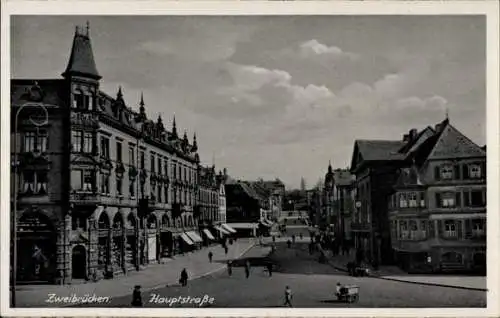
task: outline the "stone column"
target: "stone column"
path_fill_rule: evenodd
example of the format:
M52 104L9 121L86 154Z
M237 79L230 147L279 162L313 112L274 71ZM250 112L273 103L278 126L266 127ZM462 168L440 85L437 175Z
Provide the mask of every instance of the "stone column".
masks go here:
M97 279L102 279L101 274L98 270L98 233L97 220L93 217L91 217L88 222L88 234L89 242L88 265L88 274L90 280Z
M127 272L126 251L127 241L127 229L124 227L122 227L121 239L122 243L121 250L121 264L120 264L124 274L128 273Z
M110 227L108 233L107 255L106 260L106 275L110 278L112 278L114 273L114 266L115 262L113 250L113 244L114 246L113 237L113 231L112 227Z
M64 274L64 284L70 284L72 276L71 259L72 248L70 244L71 224L71 217L70 215L66 215L64 221L64 244L63 242L64 250L64 269L65 267Z
M65 221L61 221L56 226L57 230L56 245L56 263L55 284L65 284L66 257L64 240L65 236Z
M135 230L135 246L133 247L134 249L134 264L137 271L141 270L140 269L140 235L139 220L137 220Z

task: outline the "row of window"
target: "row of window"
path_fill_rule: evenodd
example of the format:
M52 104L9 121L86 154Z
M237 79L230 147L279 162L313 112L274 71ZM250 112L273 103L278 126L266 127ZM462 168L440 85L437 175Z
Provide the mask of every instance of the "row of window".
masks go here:
M150 172L154 174L156 173L160 175L171 176L175 179L179 179L186 182L196 183L196 174L194 169L180 163L172 161L169 172L169 161L167 158L153 152L150 153ZM94 137L92 132L78 130L74 130L72 133L71 144L72 142L72 152L93 153ZM107 159L111 159L110 146L110 138L105 136L101 136L100 141L100 157ZM129 144L128 149L128 163L132 166L136 166L136 146L132 144ZM124 162L123 157L123 148L122 141L116 140L116 162ZM145 169L145 151L141 150L139 154L139 159L140 169ZM39 139L30 136L30 143L27 145L32 145L30 149L35 148L36 142ZM44 144L46 146L46 138Z
M486 206L486 190L465 190L460 192L441 192L435 193L436 203L436 207L443 208L468 207L482 207ZM425 208L426 206L426 197L425 192L400 192L391 196L389 200L389 206L391 209L400 208L418 208L416 207Z
M442 180L465 179L476 179L485 177L485 163L473 163L469 164L444 165L435 167L434 176L436 180Z
M485 235L486 227L485 219L469 219L465 220L445 220L441 221L427 220L405 220L393 221L391 228L392 236L402 240L418 240L425 239L429 236L434 236L434 229L436 225L441 236L445 238L459 238L463 225L463 229L465 232L467 237L477 237Z
M219 201L219 194L217 193L212 192L208 191L204 191L200 190L199 194L199 198L200 202L202 202L212 204L217 204Z
M71 171L71 184L73 190L89 192L93 192L95 188L95 173L91 170L82 170L76 169ZM159 203L169 203L170 199L170 188L158 182L155 186L151 185L150 198ZM183 204L193 205L194 195L190 190L173 189L173 202L179 202ZM99 192L108 195L111 193L110 184L110 175L105 173L99 174L100 185ZM115 185L116 187L116 194L122 196L125 194L123 188L123 179L117 177ZM129 180L129 198L135 198L136 194L136 180ZM140 184L140 197L145 199L145 189L144 184Z

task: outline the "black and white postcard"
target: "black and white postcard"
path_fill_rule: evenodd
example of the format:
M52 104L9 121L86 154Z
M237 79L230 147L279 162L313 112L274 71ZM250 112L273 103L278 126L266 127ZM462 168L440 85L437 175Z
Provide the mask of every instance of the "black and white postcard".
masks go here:
M494 316L498 314L498 189L499 156L498 57L498 3L494 1L358 2L178 2L6 1L2 3L2 254L2 316L84 315L225 316Z

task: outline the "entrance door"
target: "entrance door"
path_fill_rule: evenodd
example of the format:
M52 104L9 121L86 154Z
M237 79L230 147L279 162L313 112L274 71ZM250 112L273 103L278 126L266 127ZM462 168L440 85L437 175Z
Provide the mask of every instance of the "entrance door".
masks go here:
M84 247L80 245L73 247L72 256L72 278L77 279L85 279L86 277L86 252Z

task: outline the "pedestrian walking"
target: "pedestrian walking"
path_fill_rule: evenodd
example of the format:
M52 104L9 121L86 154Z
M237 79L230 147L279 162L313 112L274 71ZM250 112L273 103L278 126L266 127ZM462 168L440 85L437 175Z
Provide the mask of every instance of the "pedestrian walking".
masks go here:
M187 272L185 268L183 268L183 270L181 272L180 279L180 283L183 287L187 285L188 276Z
M303 238L303 233L299 233L301 234L299 236L302 241Z
M291 304L292 296L292 292L289 286L286 286L285 291L285 299L284 306L292 307L292 302Z
M268 263L267 265L267 269L270 277L272 277L272 263Z
M289 249L291 247L291 243L293 243L289 240L287 240L287 245Z
M131 305L134 307L141 307L143 306L142 299L141 291L141 287L140 285L136 285L134 288L132 296L132 300Z
M212 251L209 251L208 256L210 264L211 262L212 264L213 255Z
M296 239L295 235L292 235L292 242L295 243L295 239Z
M226 246L224 246L225 253L226 257L228 253L228 247Z
M232 276L232 262L230 261L227 262L228 275L231 276Z
M246 261L245 266L245 275L248 280L250 273L250 265L249 261Z
M276 240L276 238L273 234L272 238L273 244Z

